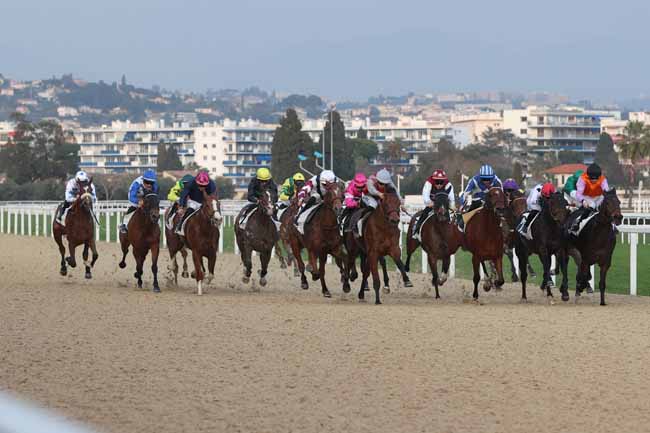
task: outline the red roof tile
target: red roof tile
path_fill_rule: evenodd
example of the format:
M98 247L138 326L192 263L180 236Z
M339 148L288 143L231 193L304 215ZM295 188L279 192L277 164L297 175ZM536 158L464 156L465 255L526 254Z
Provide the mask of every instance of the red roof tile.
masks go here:
M583 164L564 164L559 166L553 167L546 170L546 173L551 174L572 174L576 171L581 170L586 170L587 166Z

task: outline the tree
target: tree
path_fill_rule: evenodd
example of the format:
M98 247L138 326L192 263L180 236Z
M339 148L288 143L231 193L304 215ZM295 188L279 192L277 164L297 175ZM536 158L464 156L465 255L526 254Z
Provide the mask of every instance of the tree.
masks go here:
M513 174L512 176L519 185L523 184L524 178L523 168L522 167L520 163L516 162L513 166Z
M271 166L274 178L280 182L284 179L291 176L299 170L299 164L298 155L302 153L310 159L313 152L313 143L310 137L307 133L302 131L302 125L295 110L290 107L280 120L280 124L275 131L271 148L272 158Z
M602 167L604 173L607 177L609 182L614 185L623 185L625 181L625 177L616 152L614 148L614 144L610 135L606 133L602 133L599 140L596 150L594 161Z
M158 153L157 158L157 167L158 171L171 170L179 170L183 169L183 166L178 155L176 148L172 144L168 145L161 141L158 144L157 149Z
M649 156L650 154L650 129L643 122L635 121L630 121L624 129L624 137L619 144L621 151L621 155L625 158L630 160L633 165L639 160Z
M225 177L216 177L215 182L217 186L217 192L219 199L230 199L234 197L235 193L235 186L231 180Z
M363 127L360 127L357 133L357 138L360 139L368 139L368 137L367 130L363 129Z
M404 143L399 140L392 141L385 144L383 150L382 155L385 161L397 161L405 158L406 153L404 150Z
M558 154L558 159L561 164L582 164L584 159L581 153L573 151L560 151Z
M357 138L355 139L349 139L349 146L352 150L352 154L355 159L360 158L364 159L369 162L373 160L378 156L379 152L377 143L371 140L365 139Z
M352 145L350 140L346 140L345 133L345 128L338 111L332 111L329 116L324 131L321 135L319 142L321 149L324 140L325 157L324 160L327 167L330 168L330 155L331 141L333 136L334 158L334 164L333 168L338 177L345 179L351 179L354 175L355 170ZM332 120L332 124L329 123L330 115Z

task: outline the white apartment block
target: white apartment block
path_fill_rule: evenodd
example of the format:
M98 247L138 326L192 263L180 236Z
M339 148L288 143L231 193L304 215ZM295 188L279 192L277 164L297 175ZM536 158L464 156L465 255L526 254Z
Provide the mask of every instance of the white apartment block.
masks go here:
M14 130L15 127L13 123L9 122L0 122L0 147L5 147L9 139L13 134Z
M451 115L451 133L454 144L461 149L471 144L481 142L482 134L490 128L494 130L503 129L503 120L501 112L480 112L482 113L460 114Z
M75 138L79 145L80 167L93 173L139 173L147 169L155 169L157 162L157 148L159 143L171 144L175 146L181 161L184 165L194 161L194 130L186 124L175 124L170 127L165 125L163 121L149 121L145 123L135 123L115 121L110 126L104 125L100 127L79 129L74 131Z

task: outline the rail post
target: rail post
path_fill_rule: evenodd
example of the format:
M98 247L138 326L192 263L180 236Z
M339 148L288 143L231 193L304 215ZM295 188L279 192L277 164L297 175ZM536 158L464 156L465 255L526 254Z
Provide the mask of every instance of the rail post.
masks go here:
M427 254L421 246L421 273L426 274L428 271L428 256Z
M637 251L638 237L638 233L630 233L630 295L637 296Z
M454 279L456 274L455 258L455 254L454 254L450 256L449 276L447 277L450 279Z

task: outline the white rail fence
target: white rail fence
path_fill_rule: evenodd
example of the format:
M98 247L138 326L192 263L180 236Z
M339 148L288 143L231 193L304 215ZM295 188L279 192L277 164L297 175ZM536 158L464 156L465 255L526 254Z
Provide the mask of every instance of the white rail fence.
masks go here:
M55 201L15 201L11 202L0 202L0 233L30 236L51 236L52 219L59 202ZM623 224L618 228L621 232L623 243L629 245L630 251L630 273L629 292L633 295L637 295L638 249L639 241L646 245L647 237L650 233L650 213L637 213L624 213ZM96 204L95 211L100 223L96 228L96 241L119 242L119 227L123 217L130 204L126 201L101 201ZM224 253L224 229L233 225L235 217L247 201L235 200L222 200L221 209L224 220L221 227L222 235L219 240L219 252ZM421 250L421 273L428 273L428 258L425 252ZM408 227L409 215L404 215L400 224L401 238L405 235ZM456 257L452 254L449 272L449 278L454 278L456 274ZM166 246L165 231L161 217L161 226L162 244ZM409 206L407 210L411 215L420 209L415 206ZM169 207L169 202L161 201L161 210ZM232 241L235 255L239 253L236 242ZM399 244L404 245L402 238ZM591 274L594 275L594 267Z

